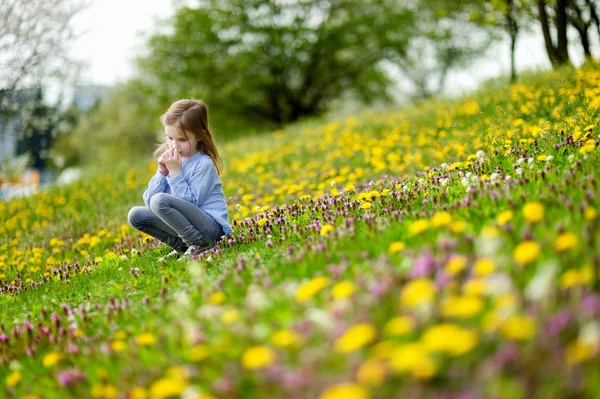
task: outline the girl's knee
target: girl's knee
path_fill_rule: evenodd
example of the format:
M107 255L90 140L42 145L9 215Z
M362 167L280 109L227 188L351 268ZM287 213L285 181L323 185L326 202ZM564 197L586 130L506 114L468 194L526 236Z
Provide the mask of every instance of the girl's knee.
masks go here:
M167 203L168 198L168 194L164 193L157 193L150 198L149 205L150 209L156 214L159 210L160 209L165 207Z
M129 225L137 229L141 224L143 207L136 206L136 207L131 208L129 212L127 217Z

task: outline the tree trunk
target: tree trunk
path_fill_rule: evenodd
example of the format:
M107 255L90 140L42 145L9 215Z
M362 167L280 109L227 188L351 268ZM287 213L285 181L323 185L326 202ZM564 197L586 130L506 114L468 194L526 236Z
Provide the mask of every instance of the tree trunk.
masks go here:
M568 50L567 47L568 43L567 38L567 25L566 8L568 0L556 0L556 17L557 45L555 46L553 42L550 30L550 26L544 0L537 0L538 12L538 17L540 21L545 43L545 46L551 63L554 68L569 62Z
M511 40L510 44L511 76L510 83L515 83L517 78L516 71L515 57L516 45L519 27L514 17L514 4L513 0L506 0L507 7L507 11L505 15L506 26Z
M569 62L568 48L567 29L567 8L569 0L557 0L556 5L556 19L557 41L557 53L559 64L564 64Z
M600 19L596 11L595 4L590 0L586 0L586 5L587 3L590 13L591 17L595 24L598 32L599 37L600 35Z

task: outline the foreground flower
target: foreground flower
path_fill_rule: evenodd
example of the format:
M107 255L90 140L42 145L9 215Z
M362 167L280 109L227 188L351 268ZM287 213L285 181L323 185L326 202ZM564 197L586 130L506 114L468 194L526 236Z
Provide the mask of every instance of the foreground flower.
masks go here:
M355 287L353 283L349 281L344 281L335 285L332 290L332 296L336 299L344 299L349 297L353 295L355 291Z
M334 230L334 226L330 224L326 224L321 228L320 233L321 236L324 236L328 234L332 231Z
M542 220L544 213L544 209L543 205L538 202L532 202L526 204L523 208L523 214L526 220L530 223L536 223Z
M415 308L423 304L429 303L434 298L436 290L435 284L431 280L425 279L416 279L407 283L402 292L400 298L401 304L408 308Z
M55 365L61 360L61 356L59 353L55 352L50 352L43 357L42 363L44 367L49 368Z
M299 339L296 333L291 330L281 330L275 333L271 339L274 345L278 347L283 348L297 346L299 342Z
M353 326L346 331L342 336L335 341L335 344L337 351L344 353L352 352L370 343L375 339L376 333L376 329L373 325L366 323L362 323Z
M501 330L504 337L509 339L516 340L528 340L535 334L536 328L534 320L528 316L514 316L509 319L502 325Z
M556 239L555 243L555 247L558 252L562 252L570 249L575 247L577 244L577 236L571 233L564 233L566 234L562 234Z
M474 348L477 343L477 336L474 331L462 328L454 324L446 323L434 326L425 331L421 339L426 348L430 351L446 353L453 356L459 356L469 352Z
M328 279L322 276L314 277L311 281L302 284L298 288L296 292L296 300L301 303L306 301L316 294L318 292L324 288L328 283Z
M526 241L521 243L517 246L513 252L513 258L516 263L521 264L526 264L530 263L536 259L539 255L541 251L540 246L534 241Z
M409 372L416 378L429 378L433 376L437 370L437 366L432 358L429 356L428 351L425 345L419 342L412 343L403 344L393 349L390 355L390 364L393 370L400 373Z
M140 346L151 346L155 344L156 342L156 338L153 334L149 333L143 333L139 335L135 338L135 340L136 344Z
M319 395L318 399L369 399L370 397L369 393L361 386L357 384L353 383L341 383L330 388L325 391L320 395Z
M274 363L276 359L276 353L272 349L262 346L253 346L247 349L246 349L242 356L241 362L244 368L251 370L256 370L268 367Z

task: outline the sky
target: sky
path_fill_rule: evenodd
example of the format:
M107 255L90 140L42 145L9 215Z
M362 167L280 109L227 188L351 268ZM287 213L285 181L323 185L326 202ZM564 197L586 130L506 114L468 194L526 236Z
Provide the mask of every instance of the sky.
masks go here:
M77 16L73 21L76 31L85 32L73 45L71 55L76 58L85 60L89 67L82 75L81 83L112 85L133 76L134 70L132 63L133 56L144 44L139 34L151 32L155 24L155 17L164 18L169 16L173 13L172 0L94 0L93 5ZM447 80L445 94L474 90L483 79L510 73L509 45L507 40L491 47L486 56L466 70L451 73ZM532 34L521 35L517 43L517 71L530 68L551 69L544 46L543 38L539 31ZM574 43L570 52L573 63L578 66L584 59L575 32L571 31L570 42ZM593 50L598 48L596 35L592 34L593 42Z

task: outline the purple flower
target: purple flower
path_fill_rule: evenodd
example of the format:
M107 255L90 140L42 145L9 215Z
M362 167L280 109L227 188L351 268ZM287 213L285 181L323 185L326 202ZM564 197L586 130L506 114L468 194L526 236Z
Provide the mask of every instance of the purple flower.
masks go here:
M57 378L61 386L68 386L73 384L86 378L85 374L80 371L76 369L70 369L58 372Z
M545 327L547 333L551 336L555 336L559 334L563 330L565 329L571 320L571 315L566 311L557 314L552 317L547 323Z
M417 259L415 261L411 270L410 274L410 278L416 278L425 277L432 273L435 265L434 259L428 251L424 251L422 255Z

